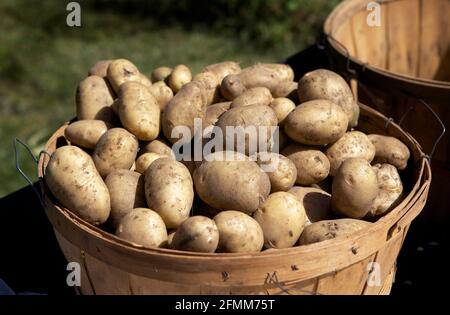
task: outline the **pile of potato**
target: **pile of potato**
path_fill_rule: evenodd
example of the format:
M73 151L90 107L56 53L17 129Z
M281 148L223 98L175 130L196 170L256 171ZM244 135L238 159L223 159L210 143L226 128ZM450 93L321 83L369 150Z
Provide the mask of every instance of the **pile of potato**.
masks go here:
M336 73L326 70L314 70L295 82L293 70L285 64L258 64L242 69L238 63L229 61L210 65L194 76L186 65L155 68L149 78L127 59L99 61L89 71L89 75L79 84L76 95L77 119L64 130L69 145L58 147L52 155L46 169L45 180L48 187L61 204L89 223L113 230L117 236L144 247L160 247L199 252L258 252L263 249L292 247L349 235L367 226L397 205L402 197L403 187L399 172L406 168L410 153L406 145L395 138L373 134L367 135L357 130L359 109L346 82ZM179 125L194 131L194 118L201 119L206 127L216 126L226 134L226 126L258 126L279 127L279 153L273 152L272 137L265 151L245 145L245 152L217 151L199 161L177 161L171 145L181 139L171 132Z

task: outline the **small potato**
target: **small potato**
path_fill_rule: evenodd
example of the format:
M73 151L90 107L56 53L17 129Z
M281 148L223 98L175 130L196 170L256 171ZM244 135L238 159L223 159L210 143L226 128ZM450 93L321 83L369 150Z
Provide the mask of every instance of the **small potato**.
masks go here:
M220 89L221 95L226 99L230 101L232 101L240 95L244 93L246 90L246 88L242 83L239 76L236 74L230 74L223 78Z
M112 60L101 60L97 62L89 69L88 74L89 76L93 75L105 78L107 77L107 70Z
M106 82L102 77L96 76L89 76L79 83L76 93L76 111L78 120L102 120L111 123L114 119L114 114L111 106L113 102L113 97Z
M182 222L188 218L193 203L194 195L193 184L191 176L188 169L181 163L167 158L159 158L153 162L145 172L145 191L147 203L149 207L161 215L166 225L169 229L178 227Z
M223 211L213 217L219 232L219 236L218 251L234 253L260 252L264 244L264 238L262 229L258 222L248 215L238 211L228 210L230 211Z
M375 148L375 156L373 160L374 163L387 163L395 166L400 170L404 170L406 167L410 156L410 152L407 146L402 142L396 138L392 137L379 135L375 134L370 134L372 135L368 135L369 140L371 141Z
M224 77L228 75L233 74L238 74L241 70L239 63L231 61L227 61L223 62L209 65L204 68L203 68L201 72L211 72L215 74L220 84Z
M171 73L167 79L168 80L168 84L175 94L176 93L181 89L181 87L188 83L192 81L192 75L191 70L185 65L181 64L174 67Z
M162 219L156 212L147 208L135 208L128 213L122 220L118 226L116 231L116 235L124 239L145 247L166 247L168 238L166 228Z
M217 247L219 240L219 232L214 221L206 217L200 216L195 216L187 219L181 223L174 236L172 242L172 246L174 249L188 251L214 253Z
M329 175L330 167L330 163L326 155L314 147L310 147L296 144L290 144L282 152L282 154L292 161L297 170L296 184L306 186L318 183L325 179Z
M363 218L368 212L379 192L377 176L375 172L367 160L360 158L349 158L344 161L338 169L332 184L332 198L331 202L333 211L337 214L356 219Z
M156 83L157 82L166 80L167 77L171 74L172 70L172 68L163 66L161 67L159 67L153 70L151 74L151 79L152 83Z
M363 133L359 131L351 131L344 134L339 140L332 144L326 149L325 153L327 157L330 162L330 175L334 176L335 173L342 163L344 161L349 158L362 158L366 160L370 163L373 159L375 155L375 148L367 136Z
M305 74L299 81L298 88L298 95L301 102L305 102L319 99L323 99L331 101L341 107L346 114L348 121L348 126L349 128L357 126L359 115L359 107L356 102L349 86L345 80L340 76L338 74L328 70L322 69L318 69Z
M139 156L136 161L136 171L142 174L144 174L148 167L156 160L165 156L157 154L158 153L144 153Z
M107 76L108 80L112 87L117 94L119 91L119 87L124 83L130 81L141 82L141 76L139 71L135 65L131 61L124 59L116 59L111 62L108 68L107 72Z
M206 126L213 125L216 123L220 116L221 115L229 109L230 109L231 103L230 101L226 101L228 102L224 102L216 103L211 105L206 108L206 112L204 120L204 122Z
M271 192L284 191L288 191L294 184L296 180L297 176L297 170L295 164L285 156L275 153L262 152L257 155L257 163L268 175L270 180L271 186Z
M243 93L234 99L231 104L231 108L252 105L259 105L266 106L270 104L273 98L268 88L262 87L256 87L247 90Z
M60 203L83 219L92 224L100 224L105 222L109 216L111 208L110 203L110 196L106 186L96 169L91 157L81 149L75 146L63 146L55 150L50 159L45 171L45 182L52 193Z
M161 81L159 81L151 86L149 89L150 93L154 96L158 103L160 110L163 111L168 103L173 97L173 90Z
M150 153L154 153L174 159L175 159L175 156L169 143L162 139L158 138L149 142L144 142L141 147L139 153L139 154Z
M291 188L288 192L294 195L297 199L303 206L305 210L307 216L306 225L319 221L326 220L333 218L333 214L331 208L331 194L319 189L311 187L304 187L296 186Z
M121 169L113 171L106 177L105 182L106 185L110 194L111 204L111 214L110 214L113 226L117 227L123 217L135 208L146 207L146 203L144 189L144 177L138 173L130 170Z
M203 84L205 88L205 94L207 99L206 101L207 105L213 104L213 103L217 102L220 98L220 84L219 86L220 81L218 81L217 77L214 73L210 72L202 72L194 76L193 81L202 81Z
M93 155L93 160L97 169L102 177L104 178L114 170L121 169L125 169L129 170L135 161L138 149L138 142L136 137L123 128L112 128L103 134L97 143Z
M306 222L306 217L305 210L300 202L296 198L294 195L286 192L277 192L270 195L267 199L258 209L253 215L254 219L259 223L262 228L264 236L264 244L265 248L286 248L294 246L302 232Z
M98 141L103 134L108 130L109 127L110 126L103 121L99 120L80 120L72 123L64 130L64 134L67 140L72 144L85 148L90 149L94 149Z
M305 245L319 242L331 239L348 236L364 228L368 227L372 224L365 221L353 219L337 219L335 220L329 220L319 221L311 224L306 227L300 237L299 242L300 245Z
M139 73L139 81L137 81L148 88L150 88L152 85L152 83L148 77L142 73Z
M391 210L400 202L403 189L402 181L395 166L388 164L377 164L372 167L376 173L378 182L379 190L378 194L370 208L366 216L368 218L377 217L386 213Z
M158 137L160 129L160 109L157 101L145 86L137 82L125 82L120 86L118 100L118 110L120 119L124 127L133 134L140 140L147 141L153 140Z
M335 142L345 134L348 124L348 120L345 113L342 108L330 101L326 100L313 100L301 104L294 109L286 118L284 124L284 130L290 138L297 142L308 145L323 145Z
M296 108L294 102L287 98L284 97L274 98L273 100L269 105L274 111L277 117L279 125L280 124L282 124L287 116Z

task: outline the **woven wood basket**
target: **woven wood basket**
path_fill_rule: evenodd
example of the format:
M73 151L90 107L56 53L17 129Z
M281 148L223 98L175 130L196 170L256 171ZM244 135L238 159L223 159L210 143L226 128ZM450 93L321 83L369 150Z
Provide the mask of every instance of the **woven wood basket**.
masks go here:
M46 213L53 227L61 249L69 262L78 262L81 266L81 294L388 294L395 274L395 262L411 222L420 212L425 204L431 179L429 164L417 142L397 125L388 122L387 118L369 107L361 105L360 130L390 135L400 139L412 150L409 166L402 175L404 179L406 197L395 209L371 226L348 237L326 241L310 245L251 254L218 254L192 253L166 249L152 249L136 246L96 227L91 225L58 204L46 188L45 181L41 181ZM65 124L47 142L46 149L50 154L59 146L65 144L64 134ZM39 177L43 178L48 160L48 155L41 155L39 162ZM376 269L379 283L367 281L370 271ZM369 262L377 262L380 268L370 269Z

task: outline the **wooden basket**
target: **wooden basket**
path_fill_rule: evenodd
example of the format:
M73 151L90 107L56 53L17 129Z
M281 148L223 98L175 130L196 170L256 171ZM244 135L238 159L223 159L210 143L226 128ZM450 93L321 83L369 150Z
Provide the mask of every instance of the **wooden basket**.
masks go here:
M128 242L89 224L58 204L50 194L41 180L46 213L54 228L57 239L68 262L78 262L81 266L81 293L86 294L385 294L389 293L395 271L395 262L411 222L420 212L425 204L431 179L429 164L417 142L397 125L389 122L387 118L367 106L361 105L360 130L390 135L400 138L411 149L411 160L403 175L406 194L405 199L393 210L371 226L350 236L299 247L261 252L252 254L194 253L165 249L154 249L144 248ZM65 124L51 137L45 149L51 154L59 145L65 144L64 134ZM39 162L39 177L43 177L48 160L48 155L41 155ZM374 281L367 281L370 271ZM370 268L370 262L379 263Z
M441 119L444 125L450 126L450 0L379 0L380 26L369 25L366 20L370 14L369 21L373 23L374 10L367 10L367 5L374 2L370 0L346 0L335 8L324 23L325 44L332 69L344 75L351 81L360 101L401 123L402 128L411 132L427 153L432 155L433 184L431 188L429 202L425 211L425 219L433 223L448 224L450 217L447 204L447 184L450 180L450 134L445 133L438 146L434 147L444 129L434 113ZM434 112L428 110L427 103Z

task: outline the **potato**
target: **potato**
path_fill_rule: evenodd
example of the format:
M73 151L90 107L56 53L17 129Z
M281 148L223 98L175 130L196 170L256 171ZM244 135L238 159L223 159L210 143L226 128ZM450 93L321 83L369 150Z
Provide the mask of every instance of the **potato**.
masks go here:
M329 220L319 221L311 224L306 227L300 237L299 242L300 245L305 245L319 242L331 239L348 236L362 229L371 225L371 223L365 221L353 219L337 219L335 220Z
M269 106L253 105L232 108L221 115L216 124L222 131L224 138L224 143L231 143L227 145L227 149L232 149L231 144L232 142L234 145L234 150L244 153L243 149L245 149L245 154L250 156L256 152L271 151L272 134L277 127L278 120L273 110ZM243 148L239 146L239 139L242 139ZM236 128L237 127L242 127L239 133ZM228 127L234 127L230 130Z
M113 89L117 94L119 91L119 87L124 83L130 81L141 82L141 76L139 71L135 65L131 61L124 59L116 59L111 62L108 68L107 73L107 78Z
M114 114L111 106L113 102L113 97L105 80L98 76L89 76L79 83L76 93L76 112L78 120L102 120L106 122L112 122L114 118Z
M146 87L149 88L152 86L152 83L148 77L142 73L139 73L139 81L137 81Z
M144 85L143 85L138 82L126 82L121 85L119 91L118 111L120 119L124 127L133 134L140 140L148 141L156 139L159 134L160 128L160 109L157 101Z
M169 232L168 233L167 248L172 249L173 249L173 244L172 246L174 236L176 232L176 230L173 230Z
M98 171L103 178L104 178L114 170L121 169L125 169L129 170L135 161L138 149L138 142L136 137L123 128L112 128L103 134L97 143L93 155L93 160Z
M171 73L167 78L168 84L175 94L176 93L181 89L181 87L188 83L192 81L192 75L191 70L185 65L181 64L174 67Z
M367 160L360 158L349 158L344 161L338 169L335 175L332 185L332 198L331 202L333 211L337 214L356 219L363 218L368 212L379 192L377 176L375 172Z
M201 81L203 84L205 88L205 94L207 99L206 101L207 105L209 105L216 102L220 99L220 84L219 86L220 81L218 81L217 77L214 73L210 72L202 72L194 76L193 81Z
M339 140L332 144L326 149L325 153L330 163L330 175L334 176L335 173L342 163L344 161L349 158L362 158L370 163L373 159L375 155L375 148L367 136L363 133L359 131L351 131L344 134Z
M111 211L110 215L113 226L117 227L123 217L135 208L146 207L146 203L144 189L144 177L139 173L129 170L120 169L113 171L106 177L105 182L110 195L111 205Z
M231 108L252 105L259 105L266 106L270 104L273 98L268 88L262 87L256 87L247 90L243 93L234 99L231 104Z
M373 160L374 163L387 163L395 166L400 170L404 170L406 167L410 156L410 152L407 146L402 142L396 138L392 137L379 135L375 134L369 134L368 137L370 141L371 141L375 148L375 156Z
M108 77L107 76L107 70L112 60L101 60L97 62L89 69L88 74L90 76L94 75L97 76L104 78Z
M319 189L311 187L304 187L296 186L291 188L288 192L294 195L297 199L303 206L305 210L307 216L306 225L319 221L326 220L333 218L333 214L331 208L331 194Z
M223 252L237 253L256 252L260 252L264 244L264 238L262 229L258 222L248 215L238 211L228 210L230 211L222 211L213 218L219 232L219 236L218 251Z
M287 98L293 101L297 104L299 103L297 91L298 85L298 83L294 81L288 81L284 82L281 82L276 86L272 92L275 98Z
M271 186L271 192L284 191L288 191L294 184L296 180L297 176L297 171L296 167L293 162L284 156L276 153L261 152L257 156L257 163L268 175L270 180Z
M197 252L203 252L214 253L217 247L219 239L219 232L214 221L206 217L200 216L193 216L181 223L174 236L172 242L173 249Z
M230 151L219 151L205 157L205 161L194 171L193 177L196 191L199 197L207 204L216 209L231 209L241 211L249 214L254 212L267 197L270 191L270 181L268 175L263 172L255 162L251 161L245 156L239 153Z
M147 208L135 208L128 213L122 220L118 226L116 231L116 235L124 239L145 247L166 247L168 237L166 228L162 219L156 212Z
M278 121L279 124L283 124L283 123L285 119L296 107L293 101L287 98L284 97L274 98L273 100L269 105L273 110L275 113L277 117Z
M305 102L319 99L323 99L331 101L340 106L346 114L348 121L348 126L349 128L357 126L359 115L359 107L356 102L349 86L343 78L337 74L331 71L323 69L318 69L305 74L299 81L298 88L298 95L301 102Z
M206 108L206 112L204 122L206 126L203 127L205 127L209 125L214 125L217 121L221 115L229 109L230 109L231 103L230 101L226 101L228 102L224 102L216 103L211 105Z
M151 74L151 79L152 83L153 83L166 80L167 77L171 74L172 70L172 68L163 66L154 69Z
M85 148L90 149L94 149L97 143L100 138L109 128L109 124L107 124L103 121L99 120L80 120L72 123L64 130L64 134L67 140L72 144Z
M158 138L149 142L144 142L141 147L139 153L139 154L150 153L154 153L174 159L175 159L175 156L169 143L162 139Z
M188 218L193 203L194 193L192 179L188 169L182 163L166 158L159 158L151 164L149 168L145 171L145 191L147 203L149 207L157 212L163 219L166 225L169 229L178 227L182 222Z
M151 153L145 153L139 156L136 161L136 171L142 174L144 174L148 167L156 160L165 156L155 153L149 152Z
M111 208L110 203L110 196L106 186L96 169L91 157L81 149L75 146L63 146L55 150L50 159L45 171L45 182L52 193L61 204L83 219L92 224L100 224L106 221L110 213Z
M314 147L310 147L296 144L290 144L282 152L282 154L292 161L297 170L296 184L306 186L318 183L325 179L329 175L330 167L330 163L326 155Z
M230 101L234 100L237 97L242 94L246 91L246 88L241 81L240 77L236 74L230 74L223 78L223 79L221 83L220 90L222 96L226 99Z
M284 124L284 131L290 138L297 142L308 145L323 145L335 142L345 134L348 124L348 120L343 110L339 106L328 100L315 100L303 103L296 107L286 118Z
M386 213L391 210L400 202L403 189L402 181L395 166L388 164L377 164L372 167L376 174L378 182L379 190L378 194L370 208L366 216L368 218L377 217Z
M159 81L150 87L149 86L149 91L154 97L157 100L160 110L163 111L168 103L173 97L173 92L171 88L161 81Z
M201 72L211 72L215 74L217 78L219 83L223 80L224 77L231 74L238 74L241 70L239 63L231 61L227 61L223 62L209 65L204 68L203 68Z
M264 236L264 244L265 248L285 248L294 246L302 232L306 222L306 217L305 210L300 202L296 198L294 195L286 192L277 192L270 195L267 199L258 209L253 215L254 219L261 225Z

